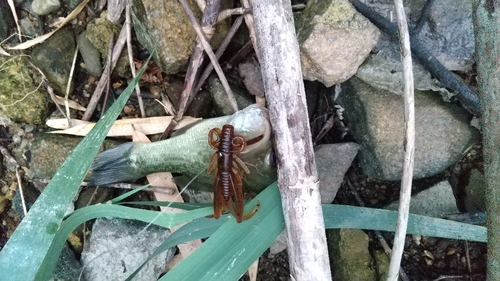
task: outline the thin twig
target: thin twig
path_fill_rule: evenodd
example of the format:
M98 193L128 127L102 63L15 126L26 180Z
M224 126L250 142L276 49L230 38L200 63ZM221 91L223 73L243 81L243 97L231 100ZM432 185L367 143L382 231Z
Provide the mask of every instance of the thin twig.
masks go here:
M185 79L184 87L182 91L177 112L174 119L172 119L160 138L161 139L169 137L174 127L182 118L189 104L197 89L192 87L195 85L200 69L200 68L204 61L204 57L203 55L204 51L202 41L202 36L198 36L190 60ZM214 25L216 24L218 14L220 10L221 4L220 0L209 1L208 6L204 6L202 20L201 34L206 35L207 41L211 39L215 31ZM184 7L193 26L194 27L197 23L196 19L190 17L189 15L190 9Z
M108 45L108 55L105 70L104 72L110 75L111 73L111 69L110 71L113 51L114 39L113 33L112 35L111 33L110 38ZM100 115L101 119L104 114L106 110L111 87L111 82L109 78L109 76L106 83L106 85L105 94Z
M254 23L253 15L250 13L244 15L245 19L245 22L249 31L249 36L252 42L255 51L258 57L259 52L257 50L256 34L255 30ZM251 9L251 6L248 0L240 0L242 7L249 9Z
M111 184L102 185L99 187L105 188L126 189L135 189L143 186L144 185L125 183L115 183ZM152 186L150 186L143 189L145 191L149 191L158 193L173 194L175 190L162 187ZM82 182L81 186L88 186L88 182Z
M249 40L226 64L225 66L227 69L231 69L245 57L253 50L253 42L250 40Z
M227 94L230 102L235 112L238 111L238 106L235 98L220 66L215 55L200 26L197 22L195 17L193 13L187 4L185 0L179 0L183 7L191 23L201 42L203 47L215 69L221 82L222 83Z
M135 79L136 75L136 71L133 59L131 32L130 10L130 5L128 1L127 1L125 6L126 16L125 24L127 33L127 48L129 61L132 75ZM141 94L139 83L135 84L135 88L137 95L138 102L140 109L142 119L147 117L146 115L144 106Z
M64 110L61 108L54 93L53 88L49 85L47 85L47 92L48 92L51 99L56 106L60 113L62 114L65 119L70 120L70 116L65 114ZM69 121L68 122L68 128L71 125Z
M217 50L215 54L218 60L220 58L236 33L236 32L241 25L243 19L241 16L236 19L224 40L221 44ZM200 76L199 80L195 88L196 91L200 89L203 85L213 69L214 69L212 64L209 64L205 69ZM194 96L196 95L191 95L190 101L188 103L188 107Z
M119 35L116 41L115 47L113 49L113 53L111 61L111 66L109 70L106 68L99 81L94 92L85 112L82 118L82 120L86 121L90 120L91 117L94 112L99 101L102 95L104 88L107 83L111 73L113 71L116 64L125 44L126 40L126 28L127 27L123 26Z
M217 22L218 22L222 21L231 16L238 15L243 15L251 12L251 9L247 8L240 7L240 8L231 9L227 9L220 12L218 17Z
M24 216L28 215L27 214L27 209L25 200L23 192L22 184L21 179L19 174L19 170L20 169L16 168L16 176L18 184L18 188L19 190L22 203L22 205Z
M74 73L75 68L76 64L76 60L78 56L78 46L76 46L73 59L71 68L67 84L65 92L65 96L64 100L66 112L69 127L70 126L72 126L70 118L69 102L68 101L71 87Z
M404 248L408 221L413 173L415 133L414 98L414 86L412 62L408 27L403 4L403 0L394 0L400 38L401 55L403 64L404 92L404 103L405 113L404 120L406 132L405 133L404 154L403 173L401 185L399 209L395 235L387 279L389 281L397 281L399 273L400 265Z
M412 36L413 35L417 35L421 30L426 21L427 21L429 13L430 13L432 5L434 1L435 0L427 0L425 5L418 20L416 25L415 26L411 31Z
M228 99L232 106L234 111L238 111L238 106L235 98L231 90L226 78L208 41L204 34L204 31L210 31L209 34L210 37L213 27L210 29L208 24L204 26L204 30L202 30L189 6L187 4L185 0L179 0L185 11L194 29L198 36L197 41L197 47L199 43L203 47L216 71L219 78L226 92ZM183 92L182 92L180 100L179 108L176 115L167 127L160 138L161 139L169 137L173 129L182 118L193 91L193 87L197 71L202 61L202 53L194 52L190 61L199 63L196 68L193 62L191 63L186 76L186 80ZM209 20L213 20L215 25L216 18ZM216 8L216 5L209 7L212 8ZM217 1L218 4L220 8L220 1ZM207 12L205 8L204 17Z

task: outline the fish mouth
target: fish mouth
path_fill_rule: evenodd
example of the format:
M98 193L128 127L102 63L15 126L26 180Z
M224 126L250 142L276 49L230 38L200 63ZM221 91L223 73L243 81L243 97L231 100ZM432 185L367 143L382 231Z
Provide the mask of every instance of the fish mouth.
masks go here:
M269 120L268 110L261 106L255 104L249 106L242 110L237 112L230 117L227 122L233 126L236 134L243 136L249 142L245 150L237 154L247 154L267 150L271 147L271 143L270 139L271 135L271 126Z

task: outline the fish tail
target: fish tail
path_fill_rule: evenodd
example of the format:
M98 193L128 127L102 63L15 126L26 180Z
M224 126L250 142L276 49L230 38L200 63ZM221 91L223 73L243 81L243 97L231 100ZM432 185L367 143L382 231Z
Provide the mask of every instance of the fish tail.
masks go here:
M130 156L135 143L129 142L118 146L100 153L96 157L90 169L89 185L92 186L102 185L119 182L132 181L142 177L143 176L134 171L134 166L132 165Z

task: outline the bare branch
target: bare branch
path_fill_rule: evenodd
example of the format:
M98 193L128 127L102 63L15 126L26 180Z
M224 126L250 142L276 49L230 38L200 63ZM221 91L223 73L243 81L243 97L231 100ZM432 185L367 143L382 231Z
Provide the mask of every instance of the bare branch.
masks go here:
M403 0L394 0L400 38L401 55L403 64L404 92L405 122L405 130L404 157L403 172L400 195L400 200L396 230L387 279L389 281L397 281L398 279L400 265L405 243L406 231L408 220L410 204L413 173L415 134L414 97L414 86L412 62L409 33L403 4Z

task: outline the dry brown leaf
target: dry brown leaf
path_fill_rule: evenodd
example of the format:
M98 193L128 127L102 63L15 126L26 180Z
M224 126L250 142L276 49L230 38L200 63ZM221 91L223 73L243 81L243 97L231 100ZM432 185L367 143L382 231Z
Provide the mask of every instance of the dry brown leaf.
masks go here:
M184 202L178 190L176 185L173 181L172 173L168 172L160 172L147 175L148 182L152 185L158 187L162 187L174 190L174 194L157 193L156 191L154 194L157 201L178 202ZM201 244L201 240L200 239L177 245L181 256L174 260L174 261L178 262L189 255L197 249ZM133 142L150 142L147 136L140 132L134 129L133 136ZM184 210L168 207L160 207L163 212L172 212L170 213L184 212ZM180 228L183 225L180 225L169 229L173 232Z
M171 116L163 116L159 117L140 118L128 119L121 119L114 122L107 136L110 137L129 137L133 135L134 129L148 135L162 133L173 117ZM49 133L67 134L81 136L86 136L96 123L90 122L73 119L70 120L74 127L68 128L67 119L51 119L46 122L47 126L57 129L62 129L64 130L53 131ZM175 128L179 129L202 119L200 118L195 118L187 116L183 118Z
M73 109L81 111L86 111L86 108L80 105L76 102L68 99L68 106ZM60 105L65 105L65 100L64 98L57 95L54 95L56 102Z

